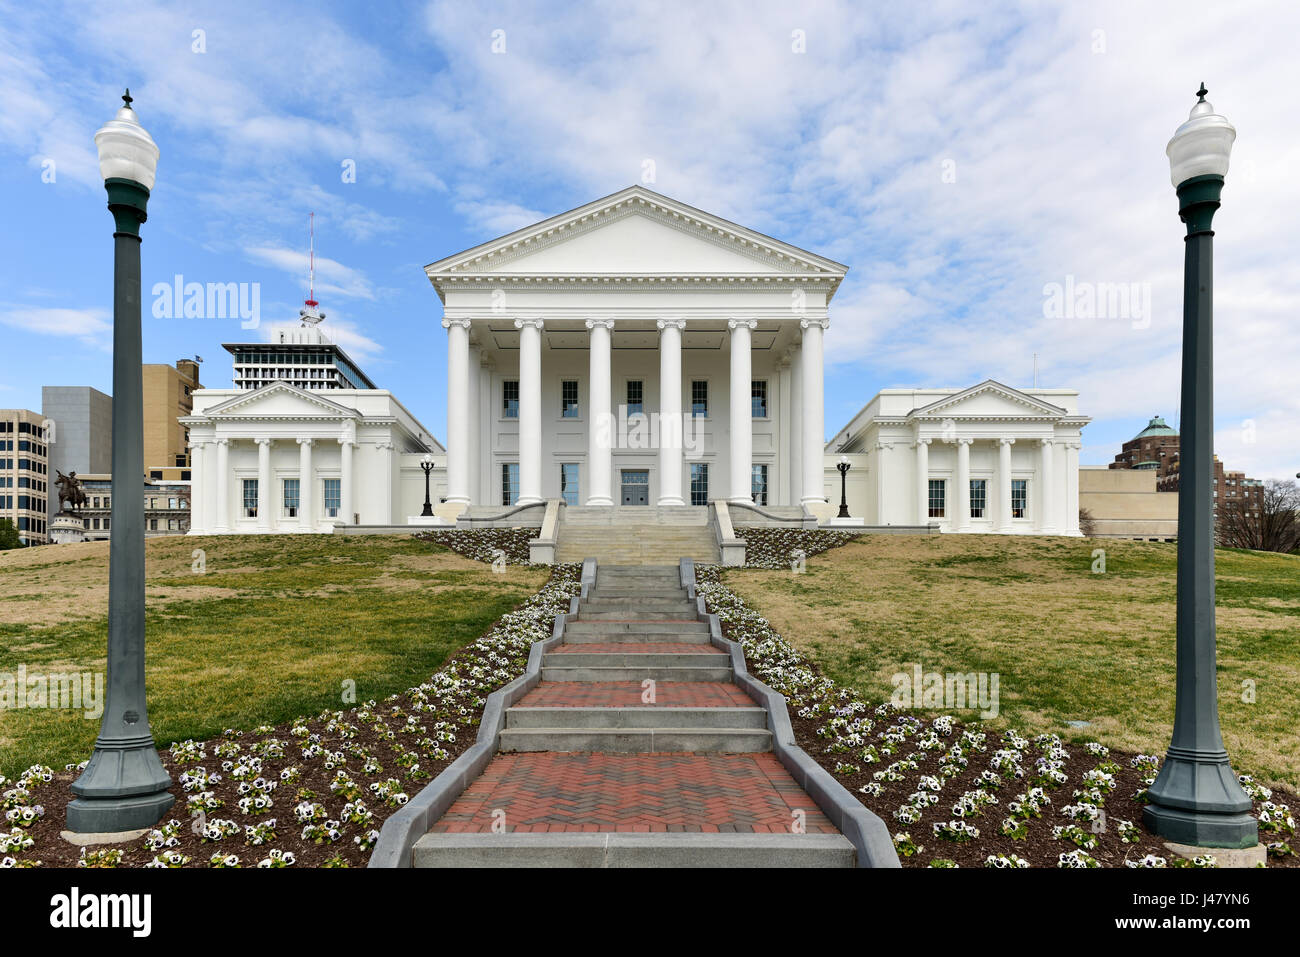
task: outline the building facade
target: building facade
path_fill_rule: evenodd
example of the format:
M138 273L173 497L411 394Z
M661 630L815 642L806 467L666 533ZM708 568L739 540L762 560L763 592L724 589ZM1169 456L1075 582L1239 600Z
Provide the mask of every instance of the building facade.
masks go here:
M173 366L165 364L144 364L142 368L144 464L146 472L156 479L164 478L164 469L184 469L189 468L188 435L180 420L191 413L193 405L193 393L202 388L199 379L199 363L191 359L181 359Z
M1091 419L1078 413L1078 392L1064 389L1014 389L990 379L968 389L889 389L879 392L826 446L826 491L832 503L840 501L840 476L835 467L841 457L849 464L849 513L871 525L938 525L943 532L1079 535L1078 459L1082 429Z
M524 505L554 499L587 506L704 505L714 499L824 508L822 351L829 304L847 267L636 186L431 264L425 272L443 304L448 341L446 502L439 512L452 518L472 506Z
M168 479L164 480L143 480L139 484L144 503L144 528L146 537L186 534L190 528L190 508L191 484L189 480ZM91 474L78 475L88 499L87 504L78 510L83 519L84 541L108 540L111 536L111 506L114 493L114 484L112 474Z
M49 447L44 415L26 409L0 410L0 518L9 518L18 530L19 538L25 545L45 544L48 540L48 500L50 493ZM53 494L57 502L57 488Z

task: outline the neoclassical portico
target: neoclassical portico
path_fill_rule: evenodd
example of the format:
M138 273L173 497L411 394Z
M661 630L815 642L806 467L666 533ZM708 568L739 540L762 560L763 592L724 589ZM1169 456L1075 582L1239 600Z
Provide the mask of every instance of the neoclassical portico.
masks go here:
M556 498L582 505L702 505L716 499L775 506L825 501L821 481L824 432L821 340L829 322L827 306L847 268L637 186L432 264L425 270L443 303L448 355L447 495L444 510L457 514L468 506L518 506Z
M1078 413L1078 393L1068 389L1018 390L990 380L967 389L886 389L876 396L826 445L828 463L840 454L849 457L856 483L850 496L853 509L871 525L936 525L945 532L971 533L1079 535L1078 466L1081 430L1090 420Z

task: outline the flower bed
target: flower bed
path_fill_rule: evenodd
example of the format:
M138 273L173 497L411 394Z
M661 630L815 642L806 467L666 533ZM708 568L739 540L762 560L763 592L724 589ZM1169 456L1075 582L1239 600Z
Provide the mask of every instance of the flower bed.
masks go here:
M1029 740L1011 729L996 734L976 722L961 723L946 714L927 720L886 703L873 706L828 678L722 583L717 566L697 566L698 592L720 620L725 636L742 644L750 672L786 697L798 745L887 823L904 866L1018 868L1028 866L1072 868L1214 866L1213 858L1191 862L1173 856L1159 839L1140 826L1145 790L1159 771L1159 757L1113 752L1097 742L1067 749L1056 735L1044 734ZM1300 799L1290 793L1274 793L1242 775L1242 785L1255 801L1261 840L1269 846L1269 866L1300 866L1291 848L1296 826L1290 805Z
M506 564L529 565L529 541L537 537L537 529L527 528L485 528L481 529L437 529L416 533L416 539L444 546L470 559L491 563L498 557L498 552L504 553Z
M799 557L793 553L802 551L804 559L847 543L856 538L856 534L830 530L753 526L741 526L736 528L737 536L745 540L746 567L773 569L788 569Z
M133 841L81 850L61 839L70 785L85 765L66 767L61 773L37 765L13 783L0 776L5 821L0 828L0 866L167 867L354 867L366 864L383 821L474 742L486 697L524 672L530 645L551 635L553 620L580 591L580 564L558 565L546 585L523 605L499 619L489 632L456 654L427 682L384 700L250 731L228 730L218 740L177 742L159 752L173 780L177 803L157 829Z

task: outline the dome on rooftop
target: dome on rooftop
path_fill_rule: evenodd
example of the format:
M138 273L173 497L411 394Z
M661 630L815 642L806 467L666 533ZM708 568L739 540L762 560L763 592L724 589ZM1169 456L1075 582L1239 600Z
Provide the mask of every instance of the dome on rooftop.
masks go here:
M1162 417L1154 415L1148 424L1135 438L1141 438L1151 436L1178 436L1179 433L1168 425Z

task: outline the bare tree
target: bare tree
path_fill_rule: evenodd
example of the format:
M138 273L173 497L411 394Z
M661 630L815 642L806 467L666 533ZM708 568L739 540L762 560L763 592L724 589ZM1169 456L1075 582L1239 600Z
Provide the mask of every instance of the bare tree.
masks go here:
M1086 537L1094 537L1095 533L1095 520L1090 511L1086 508L1079 508L1079 528L1082 535Z
M1257 499L1221 503L1216 516L1216 533L1221 546L1292 553L1300 547L1300 521L1296 515L1300 510L1300 488L1294 480L1269 480L1264 483Z

